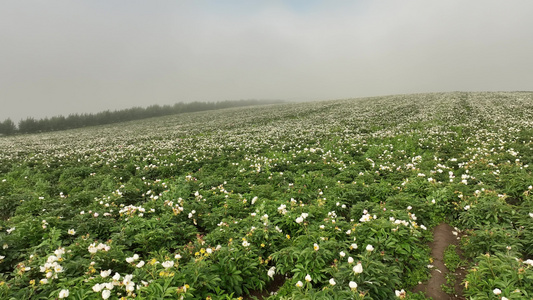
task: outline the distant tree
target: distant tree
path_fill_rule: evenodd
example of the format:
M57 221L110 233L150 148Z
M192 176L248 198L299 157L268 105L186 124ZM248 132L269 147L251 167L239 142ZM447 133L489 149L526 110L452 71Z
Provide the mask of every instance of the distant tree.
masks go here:
M19 132L24 133L34 133L38 132L38 123L34 118L30 117L29 117L24 120L20 120L19 122L18 129L19 127Z
M84 126L83 122L82 124L81 116L78 114L70 114L65 120L67 129L79 128Z
M61 116L55 116L50 119L50 127L52 131L55 131L62 130L66 129L66 120L64 116L60 115Z
M23 133L31 133L62 130L91 126L109 124L120 122L129 121L161 116L191 112L246 106L264 104L280 103L281 101L263 101L254 100L247 100L212 102L192 102L186 103L180 102L173 105L152 105L145 108L139 107L112 111L108 110L92 114L71 114L67 117L61 116L62 115L36 120L30 117L19 122L18 132ZM17 131L14 123L8 119L0 124L0 134L11 134Z
M47 132L52 130L50 120L47 118L43 118L45 119L36 120L37 125L36 123L37 131L40 132Z
M9 118L0 123L0 134L7 135L11 135L15 133L17 128L16 127L15 123Z

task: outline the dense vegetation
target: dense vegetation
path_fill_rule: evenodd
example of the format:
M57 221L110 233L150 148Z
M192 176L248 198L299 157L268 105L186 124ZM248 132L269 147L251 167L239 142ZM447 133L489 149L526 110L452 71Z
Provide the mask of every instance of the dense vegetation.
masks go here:
M17 133L34 133L55 131L116 123L135 120L192 112L238 107L266 104L280 103L282 101L272 100L237 100L238 101L203 102L177 103L173 105L152 105L146 108L136 107L121 110L109 111L109 110L93 114L86 113L82 114L71 114L66 117L60 115L50 118L36 119L31 117L19 121L18 128L13 121L9 118L0 123L0 135L11 135Z
M533 93L462 93L424 94L233 109L161 117L134 122L35 135L22 135L0 138L0 299L207 299L233 299L268 287L273 280L285 282L270 299L425 299L425 295L409 293L411 287L427 279L431 265L427 243L432 237L431 228L446 220L460 232L462 253L469 259L464 294L471 299L531 299L533 295L533 178L530 165L533 161ZM457 261L453 256L448 256L447 263Z

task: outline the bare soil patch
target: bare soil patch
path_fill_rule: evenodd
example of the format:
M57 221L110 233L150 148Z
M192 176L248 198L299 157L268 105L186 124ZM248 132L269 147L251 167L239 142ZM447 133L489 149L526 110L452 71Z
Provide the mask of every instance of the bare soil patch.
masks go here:
M248 295L243 298L247 300L258 299L260 300L268 298L273 292L277 292L280 287L285 283L285 278L283 275L277 274L274 277L272 282L270 282L266 289L262 291L253 291Z
M444 264L444 253L449 244L458 245L458 237L453 234L454 228L445 223L443 223L434 228L434 239L432 243L430 243L431 252L431 256L433 259L433 265L434 267L431 272L431 278L427 282L420 284L413 289L413 292L417 292L422 291L426 293L426 296L430 297L435 300L467 299L462 296L463 287L461 283L466 273L462 267L458 268L455 273L456 279L454 296L447 294L442 290L441 286L446 283L446 275L449 271Z

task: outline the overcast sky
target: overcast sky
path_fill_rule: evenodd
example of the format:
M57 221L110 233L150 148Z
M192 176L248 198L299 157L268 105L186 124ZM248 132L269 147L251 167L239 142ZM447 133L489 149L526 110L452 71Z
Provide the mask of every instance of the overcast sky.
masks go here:
M94 112L157 104L171 104L181 101L209 101L247 99L275 99L298 100L334 99L393 94L448 91L492 91L533 90L533 0L466 0L312 1L308 0L266 1L92 0L0 0L0 121L10 116L14 121L31 116L37 118L79 112Z

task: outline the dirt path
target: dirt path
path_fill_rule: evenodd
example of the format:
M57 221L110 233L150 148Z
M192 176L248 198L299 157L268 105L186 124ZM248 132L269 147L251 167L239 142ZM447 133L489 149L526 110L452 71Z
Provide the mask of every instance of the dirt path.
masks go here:
M272 293L278 291L279 288L283 285L285 281L285 277L281 275L277 274L276 274L273 281L268 284L266 289L263 291L253 291L249 294L251 295L244 296L244 298L242 299L249 300L258 299L260 300L268 298L271 294Z
M466 299L462 295L462 289L461 282L464 277L464 270L458 269L456 273L456 280L455 291L456 295L448 295L441 289L441 285L446 284L446 278L445 276L448 271L444 264L444 250L451 244L458 245L458 241L457 236L453 234L454 230L451 226L445 223L443 223L435 227L433 234L434 234L434 241L430 244L434 267L431 273L431 277L429 281L418 285L412 291L417 292L422 291L426 293L426 296L430 297L434 300Z
M446 275L449 271L444 264L444 253L446 248L451 244L458 245L458 240L457 236L453 234L454 228L444 222L433 229L434 241L429 245L432 250L430 255L433 259L433 267L430 280L415 287L412 292L418 292L423 291L426 295L434 300L466 300L462 295L463 287L461 283L466 273L461 267L455 272L456 278L455 291L455 295L447 295L440 287L446 283ZM284 282L284 278L280 275L276 275L275 279L264 292L255 291L243 299L263 299L268 297L270 293L277 290Z

